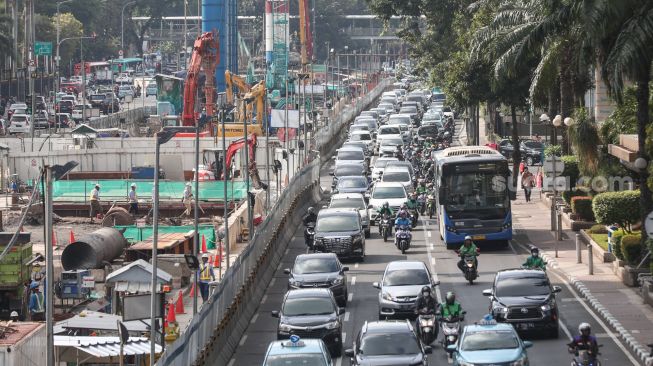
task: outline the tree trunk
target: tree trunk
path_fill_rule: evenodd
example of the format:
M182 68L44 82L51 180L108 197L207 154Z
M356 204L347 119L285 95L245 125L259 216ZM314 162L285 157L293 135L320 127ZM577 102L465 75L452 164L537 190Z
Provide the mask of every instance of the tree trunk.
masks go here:
M560 67L560 109L563 120L567 117L571 117L573 114L574 103L572 61L572 54L573 50L568 44L564 49ZM568 147L568 129L563 125L559 128L562 135L562 147L563 155L569 154ZM555 116L550 116L552 120Z
M559 89L558 82L553 86L549 89L548 98L548 106L547 113L550 119L548 125L549 137L552 145L557 144L556 140L556 136L554 128L552 126L552 121L558 111L559 101Z
M513 187L517 187L517 183L519 174L519 166L521 162L521 154L519 142L519 133L517 123L516 109L514 105L509 106L511 110L512 132L512 144L514 148L512 157L513 159L513 173L512 178L513 182Z
M649 103L650 93L649 89L650 75L650 65L640 76L637 81L637 89L636 93L637 105L637 110L636 114L637 118L638 128L637 132L638 136L638 157L645 159L650 167L651 162L646 150L646 145L647 133L646 129L649 122ZM648 167L639 172L640 204L640 210L641 222L644 223L648 214L653 209L653 201L651 191L646 183L649 176ZM642 245L645 245L647 237L646 230L642 230Z

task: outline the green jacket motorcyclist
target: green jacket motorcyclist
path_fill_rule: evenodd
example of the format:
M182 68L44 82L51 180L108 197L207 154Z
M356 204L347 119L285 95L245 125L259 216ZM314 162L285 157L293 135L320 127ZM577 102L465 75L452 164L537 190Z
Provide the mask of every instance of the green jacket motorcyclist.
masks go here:
M384 214L386 214L390 216L394 216L394 214L393 210L389 207L389 203L387 202L385 202L382 206L377 209L377 212L380 217L383 217Z
M477 246L473 243L471 239L466 238L464 244L460 247L459 252L460 257L471 256L475 257L478 255L477 250Z
M526 268L537 269L541 269L545 270L546 268L546 264L547 264L539 255L539 249L535 247L534 246L531 250L531 256L528 257L525 263L521 265Z
M417 209L418 205L418 204L415 193L414 192L406 202L406 207L411 210L413 210Z
M439 304L437 313L438 312L439 316L446 319L450 317L453 318L462 318L465 312L462 309L460 303L455 300L455 294L452 292L447 292L444 303Z

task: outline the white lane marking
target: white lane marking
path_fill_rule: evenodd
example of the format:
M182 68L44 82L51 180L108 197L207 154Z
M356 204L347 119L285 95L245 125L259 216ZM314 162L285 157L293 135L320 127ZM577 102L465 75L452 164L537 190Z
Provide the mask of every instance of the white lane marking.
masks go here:
M427 235L430 239L432 235L430 231L427 231Z
M357 269L359 268L359 263L355 263L354 268Z
M351 285L354 286L356 282L356 276L353 276L351 279Z
M346 334L344 331L342 334L342 342L344 346L346 338Z
M268 297L266 293L262 298L261 303L265 303L267 299L267 298Z
M259 315L259 313L256 313L252 318L250 322L252 324L254 324L256 321Z
M634 330L634 329L630 331L631 333L635 334L639 334L641 333L640 330Z
M511 249L513 253L513 254L518 255L518 254L512 243L512 241L508 241L509 246Z
M236 358L232 358L228 364L226 365L228 366L232 366L234 365L236 360L234 359Z
M353 298L353 292L348 294L348 300L346 301L351 302Z
M344 317L344 322L348 322L349 321L350 313L351 312L345 312Z
M335 363L335 366L341 366L342 364L342 360L344 356L344 355L338 358L337 359Z
M425 241L427 245L427 254L429 258L431 272L433 277L433 281L439 281L437 273L435 267L436 267L436 263L435 259L432 255L432 245L429 245L429 240L427 237L428 230L426 229L427 223L422 217L422 227L425 234ZM442 303L442 296L441 291L439 286L435 287L436 296L438 303Z
M559 326L563 331L569 340L573 339L573 337L569 330L563 322L559 319L558 324L559 322Z
M285 251L284 256L287 256L289 252L289 248L288 247Z
M244 335L241 339L239 343L239 347L240 346L242 347L246 341L248 337L247 333L246 335Z
M271 287L275 284L276 280L276 277L273 277L269 284L269 287Z
M552 271L551 273L556 277L563 283L564 283L568 290L594 319L605 331L605 332L631 362L635 366L640 364L630 353L624 346L619 339L606 325L592 310L585 302L583 302L572 286L568 282L567 280Z

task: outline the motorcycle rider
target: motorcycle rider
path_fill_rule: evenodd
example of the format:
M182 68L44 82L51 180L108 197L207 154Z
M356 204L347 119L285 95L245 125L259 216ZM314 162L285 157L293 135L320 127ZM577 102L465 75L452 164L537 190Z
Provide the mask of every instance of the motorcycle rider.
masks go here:
M378 224L379 230L379 234L381 234L381 221L385 214L386 215L391 218L394 214L393 210L390 208L388 200L387 202L386 200L381 207L377 209L377 213L379 218L379 226Z
M422 194L428 194L428 190L426 185L426 181L425 180L421 180L419 183L419 185L416 189L416 193L418 196Z
M312 223L314 225L315 225L317 218L317 213L316 215L315 210L313 207L309 207L307 211L307 213L302 219L303 223L305 227ZM310 239L310 235L309 235L307 230L304 231L305 242L308 246Z
M546 269L546 265L547 263L540 257L539 252L539 248L535 247L531 247L531 256L528 257L525 263L522 264L523 267L530 269L540 269L544 270Z
M410 228L411 226L411 222L406 211L404 210L403 210L399 212L395 221L395 227L397 227L404 226Z
M403 153L401 148L402 147L398 145L396 146L395 157L400 161L404 161L404 158Z
M406 201L406 206L408 210L417 210L418 205L417 198L417 193L413 192L409 197L408 201Z
M431 294L431 286L423 286L421 291L415 303L415 308L414 312L418 315L435 315L437 311L438 305L436 301ZM416 322L415 329L419 330L419 316Z
M448 291L445 297L446 302L439 305L438 312L439 316L443 318L462 319L464 315L463 316L463 311L460 303L456 301L455 295L452 291Z
M476 268L478 268L477 251L477 246L473 242L471 236L467 235L465 237L463 246L460 247L459 252L460 258L461 258L457 264L458 268L464 273L464 259L466 256L470 256L474 257L474 264Z
M568 345L570 353L576 353L580 350L588 350L591 357L594 359L598 356L598 344L595 336L591 336L591 327L589 323L584 322L580 324L578 329L580 334L573 337L572 341Z

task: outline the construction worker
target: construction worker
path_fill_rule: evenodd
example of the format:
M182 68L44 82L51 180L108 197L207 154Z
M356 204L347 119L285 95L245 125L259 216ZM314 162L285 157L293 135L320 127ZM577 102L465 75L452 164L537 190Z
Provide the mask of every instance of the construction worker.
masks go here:
M45 321L45 316L44 295L40 291L38 282L34 281L30 285L30 290L31 292L29 304L29 309L30 317L32 321Z
M99 191L100 193L100 185L96 184L93 190L91 191L89 199L90 201L90 215L91 223L95 222L94 221L94 217L99 214L103 214L103 211L100 202Z
M185 208L184 215L186 215L190 216L192 208L193 195L192 190L192 186L190 182L187 182L183 194L182 202L184 203Z
M203 253L201 259L202 257L202 262L199 267L198 272L199 284L199 288L201 296L204 302L206 302L208 298L209 294L209 284L211 281L215 281L215 278L212 264L209 261L209 257L207 253Z
M128 194L129 208L129 213L131 213L134 215L138 215L138 201L136 191L136 185L137 184L133 183L131 185L131 189Z

